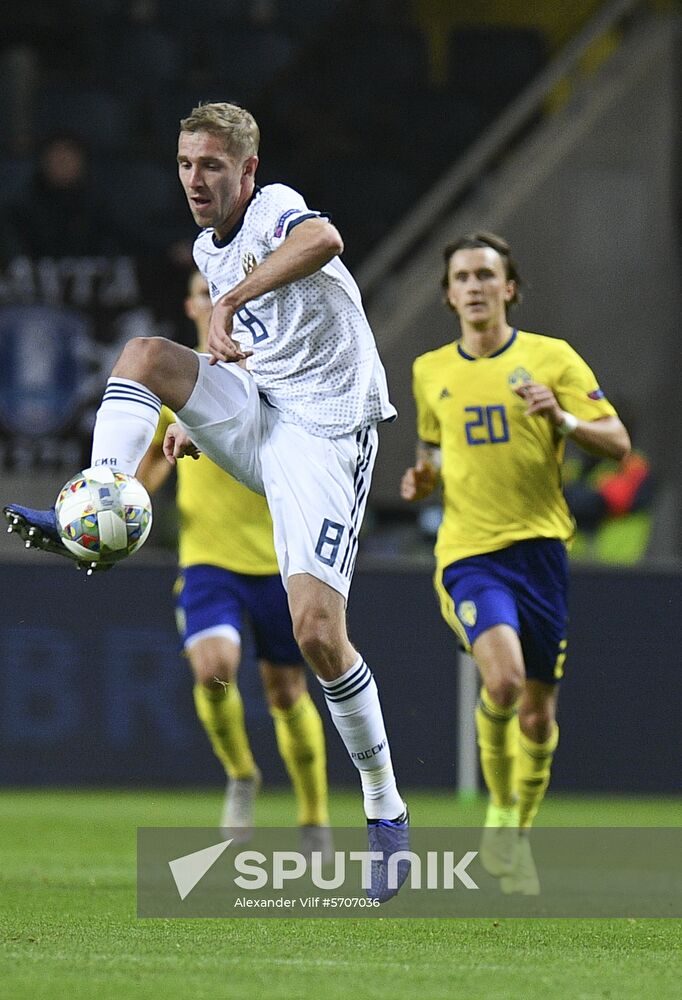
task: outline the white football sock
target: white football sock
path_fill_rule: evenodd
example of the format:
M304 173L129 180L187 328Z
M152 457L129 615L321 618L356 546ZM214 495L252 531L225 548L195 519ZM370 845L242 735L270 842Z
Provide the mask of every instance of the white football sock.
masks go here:
M334 681L328 682L319 678L332 719L360 775L363 790L364 808L368 819L395 819L405 811L405 804L398 793L376 684L370 670L360 657L350 670Z
M157 427L162 401L143 385L128 379L112 376L108 381L100 408L97 413L92 443L91 466L101 465L114 466L121 471L134 476L141 460L150 445Z

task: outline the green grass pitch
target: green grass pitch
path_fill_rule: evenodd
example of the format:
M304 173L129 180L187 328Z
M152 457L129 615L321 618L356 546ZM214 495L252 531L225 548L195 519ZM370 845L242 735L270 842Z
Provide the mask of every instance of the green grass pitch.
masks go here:
M219 794L205 791L158 792L4 791L0 800L0 996L20 1000L96 998L100 1000L254 998L258 1000L413 1000L516 1000L628 1000L677 998L682 995L682 920L352 919L137 920L135 913L135 842L137 826L212 826L220 807ZM572 799L550 795L542 809L543 825L680 826L679 799ZM420 791L408 796L414 822L422 826L477 825L482 821L484 802L457 803L454 796ZM285 791L266 791L260 798L258 820L262 825L290 826L294 803ZM332 796L333 824L343 826L361 823L359 794L339 790Z

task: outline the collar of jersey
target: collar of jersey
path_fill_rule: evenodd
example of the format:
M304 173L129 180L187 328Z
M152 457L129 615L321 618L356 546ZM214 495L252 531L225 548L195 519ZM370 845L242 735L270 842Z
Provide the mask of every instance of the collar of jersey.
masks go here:
M500 355L510 348L514 342L518 332L518 328L513 328L512 333L507 342L506 342L497 350L490 355L485 356L482 358L470 355L466 352L464 350L458 342L457 346L458 352L463 359L470 361L475 361L494 358Z
M254 200L261 192L261 188L256 186L252 195L245 208L244 212L239 220L226 236L221 240L217 239L214 231L212 237L212 241L215 247L220 248L226 247L238 234L242 227L246 212Z

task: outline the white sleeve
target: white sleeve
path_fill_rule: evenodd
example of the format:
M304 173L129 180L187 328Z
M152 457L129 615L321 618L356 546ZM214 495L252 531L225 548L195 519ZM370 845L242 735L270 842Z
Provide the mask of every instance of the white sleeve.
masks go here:
M264 241L269 250L274 250L289 234L295 226L309 218L327 218L327 214L309 209L300 193L285 185L277 184L264 187L258 206L259 214L261 218Z

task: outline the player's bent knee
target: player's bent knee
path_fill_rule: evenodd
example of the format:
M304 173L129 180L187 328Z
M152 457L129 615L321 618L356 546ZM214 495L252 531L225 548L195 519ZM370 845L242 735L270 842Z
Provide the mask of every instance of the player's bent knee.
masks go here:
M314 665L322 660L326 660L334 651L334 644L331 640L329 634L323 629L310 628L309 626L295 632L296 641L306 660L310 663Z
M523 687L523 679L514 677L512 678L504 678L493 681L488 680L485 684L486 689L492 701L496 704L506 708L510 707L517 703L522 695Z
M529 739L537 743L545 743L551 736L554 729L555 721L553 712L549 710L540 710L535 709L528 711L519 710L519 725L524 735Z
M156 365L161 354L160 344L161 338L149 337L136 337L127 342L113 369L113 374L124 377L139 376L152 369Z
M263 678L266 697L269 707L285 710L292 708L307 689L306 679L302 668L294 672L291 668L284 667L280 668L274 667L268 676Z
M196 684L210 691L217 691L224 688L228 682L223 680L216 676L207 676L201 675L197 676L195 673L195 680Z
M285 710L292 708L300 698L302 693L300 690L286 687L268 691L267 698L270 707Z
M309 624L295 632L296 641L305 659L316 673L324 679L333 679L340 675L342 669L340 644L326 628Z
M193 656L190 661L191 669L196 683L214 690L224 686L236 680L237 668L224 658L211 656Z
M170 382L177 376L181 355L187 355L198 368L198 362L193 352L187 352L181 346L161 337L137 337L130 340L125 346L113 370L112 375L140 382L161 397Z

